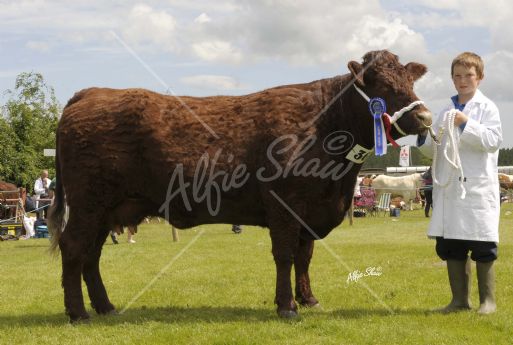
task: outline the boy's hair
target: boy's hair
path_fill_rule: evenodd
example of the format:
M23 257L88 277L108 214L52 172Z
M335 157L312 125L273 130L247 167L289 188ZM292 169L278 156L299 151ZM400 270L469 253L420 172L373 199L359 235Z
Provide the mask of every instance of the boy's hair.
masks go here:
M454 70L455 65L461 65L467 68L475 67L476 72L479 79L483 79L484 75L484 64L480 56L474 53L470 52L463 52L454 58L452 62L451 69L451 77L452 77Z

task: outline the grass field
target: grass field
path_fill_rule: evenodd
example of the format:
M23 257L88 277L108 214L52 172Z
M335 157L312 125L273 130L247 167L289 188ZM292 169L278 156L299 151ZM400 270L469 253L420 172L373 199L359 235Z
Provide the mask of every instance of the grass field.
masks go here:
M98 316L89 308L91 323L75 326L69 325L63 311L63 294L60 284L60 259L47 255L48 239L0 242L0 344L427 344L513 344L513 204L502 205L500 257L496 264L498 313L487 316L476 315L475 308L478 304L477 285L473 271L473 311L448 315L432 314L429 310L449 303L450 295L445 266L436 256L433 241L426 239L425 231L429 221L419 211L403 212L400 217L356 218L353 227L345 222L325 239L323 243L317 242L311 269L312 288L322 307L317 309L300 309L301 317L294 321L277 319L274 303L275 270L270 248L270 241L267 229L244 227L243 234L235 235L227 225L206 226L179 232L181 242L173 243L169 226L155 222L141 226L134 245L126 244L126 236L121 236L119 245L112 245L109 238L104 247L101 264L104 281L112 301L123 314L115 316ZM381 267L382 275L364 277L356 282L347 282L348 274L354 270L365 271L367 267Z

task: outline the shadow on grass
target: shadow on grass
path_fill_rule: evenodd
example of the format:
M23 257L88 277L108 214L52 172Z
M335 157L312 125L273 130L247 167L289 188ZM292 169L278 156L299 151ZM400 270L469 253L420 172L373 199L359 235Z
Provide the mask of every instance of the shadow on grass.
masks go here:
M382 317L408 315L429 315L427 310L419 309L397 310L393 313L385 309L341 309L330 311L325 311L321 309L300 309L300 318L292 319L279 319L274 309L262 308L218 307L179 307L133 308L128 310L123 314L103 316L90 311L91 319L82 325L113 325L129 323L138 324L145 323L149 321L176 324L192 324L204 322L212 323L243 322L267 322L272 321L288 323L292 323L306 319L358 319L373 316ZM60 326L68 323L68 318L62 313L55 314L30 314L14 316L0 314L0 328L15 327L54 326Z
M16 245L13 249L25 249L42 248L50 248L50 244L48 243L44 243L46 244L30 244L24 245L26 244L20 244ZM19 241L18 243L20 243Z

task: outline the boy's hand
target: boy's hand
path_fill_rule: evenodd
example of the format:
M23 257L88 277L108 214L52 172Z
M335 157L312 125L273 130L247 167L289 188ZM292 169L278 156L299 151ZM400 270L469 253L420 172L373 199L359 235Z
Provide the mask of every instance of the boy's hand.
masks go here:
M457 111L454 120L454 124L455 126L459 126L462 124L467 122L468 121L468 117L462 112L461 111Z

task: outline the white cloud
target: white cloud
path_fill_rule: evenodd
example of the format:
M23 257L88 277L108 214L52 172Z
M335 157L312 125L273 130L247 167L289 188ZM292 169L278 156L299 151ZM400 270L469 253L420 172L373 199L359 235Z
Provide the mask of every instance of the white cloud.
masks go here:
M34 51L42 53L47 53L50 51L51 47L51 46L48 42L40 41L29 41L24 45L28 48Z
M176 21L172 15L163 10L156 10L147 5L141 4L132 7L125 21L124 21L121 29L123 37L131 44L150 46L158 50L172 50L176 48L176 42L175 37L177 25Z
M202 14L195 18L194 21L196 23L201 23L199 24L211 22L211 19L206 13L202 13Z
M443 99L448 99L448 97L454 93L454 88L451 89L451 82L448 74L446 75L441 75L441 73L435 73L428 71L420 80L416 82L415 89L417 96L425 101L429 101Z
M196 75L194 76L189 76L181 78L181 81L185 84L194 87L202 89L217 90L236 90L247 89L247 86L240 83L233 78L229 76L217 75Z
M395 53L409 59L413 57L422 56L426 53L425 43L422 36L412 30L398 18L391 21L382 18L368 15L362 18L358 24L359 30L354 32L351 38L347 43L347 47L355 54L362 54L367 51L387 48L391 50Z
M277 59L298 65L326 65L332 68L344 65L349 59L358 59L370 46L374 49L393 48L405 50L408 45L416 50L424 45L421 35L413 32L405 23L391 17L384 12L378 0L347 1L335 0L296 0L277 1L223 0L213 4L205 0L192 2L183 0L155 1L142 4L135 0L116 4L97 0L89 0L87 7L80 3L72 3L62 6L59 1L23 0L0 8L0 20L5 28L30 35L37 32L49 37L56 35L56 46L66 44L103 46L116 44L105 32L116 31L129 45L152 52L172 52L185 57L192 56L212 63L252 63ZM355 42L364 30L377 23L385 32L379 35L381 40L365 37L369 42ZM215 21L210 17L211 13L215 16ZM350 40L353 48L347 46ZM195 16L189 16L196 11Z
M187 10L192 10L208 12L230 13L244 6L240 0L219 0L215 1L209 0L196 0L192 1L188 0L167 0L168 4L174 7Z
M417 0L416 3L427 7L442 10L450 10L457 9L461 8L463 0Z
M44 9L47 4L44 0L21 0L19 1L2 1L0 8L0 15L4 20L15 19L25 16L28 14L34 14L41 13Z
M396 12L401 15L408 24L416 28L424 28L439 29L454 27L460 28L471 27L482 28L489 32L492 40L492 45L494 49L511 49L513 46L513 26L510 24L513 17L513 4L508 0L497 0L484 2L480 0L416 0L416 4L424 6L426 9L421 11L409 12ZM410 5L415 2L409 2Z
M242 54L239 49L233 46L230 42L226 41L216 40L210 41L205 41L192 44L192 49L195 54L200 58L204 60L211 61L217 61L231 63L239 63L242 58Z
M19 69L10 69L0 70L0 79L7 79L15 81L13 80L24 70L21 68ZM12 84L14 85L14 81Z
M425 44L421 35L412 31L408 26L399 19L388 16L382 9L377 0L369 0L347 3L341 1L327 0L313 2L305 0L295 1L244 1L242 6L234 9L230 16L225 16L214 22L207 23L194 33L195 40L219 41L226 42L240 53L244 61L255 62L263 59L268 60L279 59L295 64L325 64L333 66L344 64L350 59L358 58L370 49L392 48L402 51L416 51L420 54L425 51ZM197 54L207 58L212 54ZM193 48L198 53L198 48Z
M513 101L497 101L496 104L499 110L500 114L503 134L503 142L501 147L506 148L513 148L513 138L510 134L510 131L513 126L513 118L511 115L513 112Z
M512 85L513 73L511 67L513 64L513 52L509 51L498 51L483 57L485 68L484 72L485 77L481 84L481 88L486 91L489 97L493 100L507 102L511 102L512 92Z

